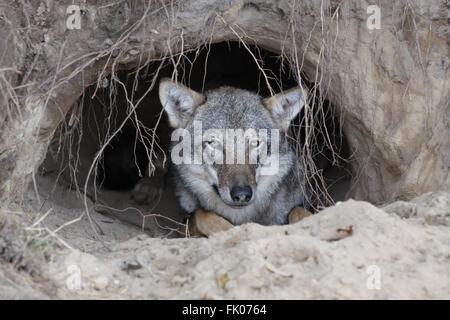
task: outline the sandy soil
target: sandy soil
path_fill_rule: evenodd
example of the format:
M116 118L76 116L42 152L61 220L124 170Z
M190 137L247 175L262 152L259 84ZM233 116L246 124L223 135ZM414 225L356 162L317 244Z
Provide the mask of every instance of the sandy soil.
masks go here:
M394 298L450 298L450 193L441 192L426 195L406 204L401 202L379 209L368 203L350 200L331 207L294 225L271 227L249 224L216 234L208 239L187 239L153 238L132 225L92 211L92 217L103 232L98 236L102 241L96 240L91 224L86 217L58 232L55 241L67 243L66 249L53 251L44 275L53 286L50 296L61 298L135 298L142 299L179 298L210 299L232 298L269 299L366 298L371 299ZM82 214L84 209L77 200L74 193L60 190L64 195L54 191L40 212L52 211L40 224L53 230L59 225ZM51 201L54 197L64 201L64 206ZM74 197L73 202L67 197Z

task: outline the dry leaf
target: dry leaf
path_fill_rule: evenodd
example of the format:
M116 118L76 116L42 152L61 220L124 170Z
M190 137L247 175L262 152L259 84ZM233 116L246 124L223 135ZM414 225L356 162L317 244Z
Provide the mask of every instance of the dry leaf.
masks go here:
M229 279L228 273L223 273L223 274L217 277L216 280L218 286L222 289L224 289L225 285L229 282L230 278Z
M340 228L336 230L336 234L329 238L325 239L327 241L337 241L343 239L352 235L353 233L353 226L350 225L349 227L345 228Z

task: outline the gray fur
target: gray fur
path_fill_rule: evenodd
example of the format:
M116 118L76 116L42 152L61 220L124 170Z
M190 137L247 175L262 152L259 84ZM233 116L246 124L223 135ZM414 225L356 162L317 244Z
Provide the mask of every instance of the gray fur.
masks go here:
M174 175L176 180L177 194L181 205L189 214L200 208L215 212L235 224L254 222L266 225L286 223L290 209L305 203L303 170L287 141L285 134L291 119L297 115L305 101L301 88L295 88L271 98L263 99L255 93L230 87L222 87L204 93L204 99L199 98L199 94L181 85L164 79L160 86L160 98L173 126L188 129L192 134L194 120L202 121L202 132L212 128L241 129L280 129L282 133L280 136L279 169L276 175L262 176L258 175L258 164L182 164L174 166ZM252 201L247 205L239 207L231 207L228 202L232 201L229 196L231 185L239 179L252 187L254 191Z

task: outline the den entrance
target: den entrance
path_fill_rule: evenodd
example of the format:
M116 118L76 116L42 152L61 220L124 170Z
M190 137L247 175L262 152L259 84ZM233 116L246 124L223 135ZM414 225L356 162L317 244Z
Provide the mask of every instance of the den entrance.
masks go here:
M142 230L155 237L179 237L178 228L187 216L178 205L174 187L174 177L170 173L170 154L169 150L171 130L158 98L158 81L164 77L174 78L197 91L204 91L227 85L257 92L263 97L269 96L269 84L275 92L296 86L298 73L290 67L290 63L278 55L260 48L233 42L215 44L160 61L155 61L99 79L96 84L89 86L55 134L45 160L35 181L33 190L37 197L41 213L52 209L52 218L48 220L56 228L67 228L77 229L77 223L85 222L84 228L93 227L97 236L118 231L110 225L124 225L130 234ZM310 205L316 211L346 198L350 180L349 154L339 117L330 103L320 95L317 87L303 79L305 87L312 93L307 117L303 111L291 125L290 139L308 173L308 184L313 192ZM150 181L142 191L135 192L142 178ZM150 178L145 172L151 172Z

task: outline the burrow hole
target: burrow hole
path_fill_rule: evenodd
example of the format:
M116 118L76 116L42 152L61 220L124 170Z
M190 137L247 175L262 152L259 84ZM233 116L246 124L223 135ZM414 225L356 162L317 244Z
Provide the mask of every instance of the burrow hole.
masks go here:
M263 97L268 96L269 92L265 76L276 92L296 86L295 74L288 61L284 61L278 55L258 47L250 46L251 54L244 46L234 42L223 42L179 56L117 73L114 80L110 76L87 88L77 104L57 131L51 143L45 160L40 169L37 184L41 205L54 208L54 227L60 226L81 214L86 204L99 234L107 232L101 224L119 222L158 237L180 236L177 229L187 216L178 205L174 189L174 175L155 172L151 179L155 187L163 191L157 199L140 199L131 191L144 177L150 162L164 161L161 152L166 154L166 164L170 163L169 147L171 130L158 98L158 82L163 77L175 77L181 82L197 91L210 90L220 86L227 85L257 92ZM306 126L311 130L307 165L316 196L310 202L316 210L346 198L350 183L349 156L346 140L341 127L340 118L333 105L325 99L317 96L310 100L311 111L307 122L303 111L291 124L291 134L298 152L304 151ZM142 100L130 117L131 106L127 101L135 102ZM103 151L96 166L91 165L102 146ZM304 82L307 89L313 88L313 83ZM85 183L90 169L91 173L89 183ZM111 143L104 147L109 138ZM148 92L153 83L154 88ZM84 200L84 193L88 199Z

